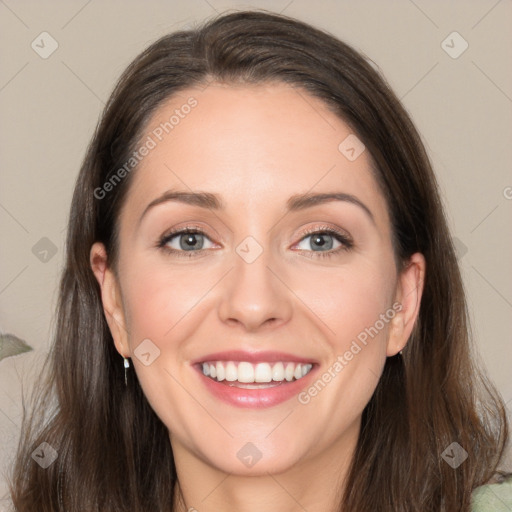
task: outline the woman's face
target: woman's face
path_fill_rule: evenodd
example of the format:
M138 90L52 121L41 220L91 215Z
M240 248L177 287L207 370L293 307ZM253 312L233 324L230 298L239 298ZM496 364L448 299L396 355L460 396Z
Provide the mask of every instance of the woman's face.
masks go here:
M307 92L281 84L246 86L210 85L203 90L191 88L172 98L154 114L142 142L147 147L136 171L119 218L120 234L117 276L103 265L105 255L101 243L92 246L91 263L101 286L105 311L119 353L130 358L145 395L169 431L176 460L209 465L228 473L251 474L274 473L320 460L326 452L339 454L333 465L344 459L357 439L361 414L376 386L387 356L396 354L407 342L418 310L424 262L417 254L408 270L397 276L391 242L391 227L386 202L370 171L370 156L347 125ZM178 234L187 227L197 233Z

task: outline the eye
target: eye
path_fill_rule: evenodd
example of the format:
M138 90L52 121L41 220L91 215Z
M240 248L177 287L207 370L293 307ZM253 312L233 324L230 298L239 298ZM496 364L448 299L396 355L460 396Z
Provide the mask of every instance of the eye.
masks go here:
M305 255L312 258L317 257L330 257L336 255L341 252L350 250L354 244L350 237L340 231L327 227L324 227L306 231L305 235L297 245L301 253L305 253ZM166 234L157 242L157 247L167 252L180 257L193 257L197 256L207 249L211 249L213 244L209 238L203 230L197 227L188 226L188 227L176 230ZM205 247L205 241L212 245ZM338 243L338 247L333 248L334 243ZM305 245L310 247L299 247ZM309 244L306 239L310 239Z
M202 252L202 250L211 248L211 246L205 246L205 240L207 240L213 245L205 233L201 229L194 227L186 227L186 228L174 231L163 236L158 243L158 247L168 252L174 253L179 256L191 257L196 256L192 253Z
M325 227L307 231L306 234L297 245L300 250L315 254L313 256L309 255L309 257L330 257L344 251L350 250L353 246L353 241L345 234L332 228ZM333 245L337 242L338 246L333 249ZM302 243L303 247L299 247ZM318 251L314 249L319 249Z

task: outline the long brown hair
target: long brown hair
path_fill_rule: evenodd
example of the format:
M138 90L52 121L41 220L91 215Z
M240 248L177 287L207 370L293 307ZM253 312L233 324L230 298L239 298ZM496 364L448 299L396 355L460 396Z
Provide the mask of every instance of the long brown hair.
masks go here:
M463 284L432 166L412 121L385 81L362 55L330 34L288 17L256 10L218 16L196 29L171 33L152 44L131 63L116 85L89 146L77 180L72 201L66 245L66 260L61 282L54 341L43 371L44 379L25 418L12 476L11 493L15 510L22 512L64 511L171 511L176 472L167 429L151 409L133 371L125 388L122 361L115 347L103 312L99 287L90 267L89 256L93 242L103 241L115 269L119 212L136 168L101 200L96 193L130 157L144 133L150 115L175 93L211 82L259 84L274 81L283 82L323 100L363 141L373 160L375 176L386 199L391 217L395 258L401 267L415 251L425 254L427 269L419 317L403 354L388 359L376 390L363 413L360 435L344 492L340 491L340 510L347 512L383 511L404 512L468 512L472 489L489 481L501 459L508 434L505 410L501 398L475 364ZM45 469L33 461L31 453L44 441L59 453L55 462ZM455 441L469 454L466 460L454 470L440 455Z

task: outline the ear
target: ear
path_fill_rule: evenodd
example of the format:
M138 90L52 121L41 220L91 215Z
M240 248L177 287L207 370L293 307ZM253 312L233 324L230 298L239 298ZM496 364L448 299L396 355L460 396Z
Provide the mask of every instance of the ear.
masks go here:
M129 348L125 317L118 280L113 271L108 265L108 258L106 250L102 243L97 242L93 244L90 253L90 261L91 267L101 289L101 296L104 313L112 335L117 351L124 357L130 357L131 353Z
M426 269L426 262L424 256L420 253L415 253L411 257L407 266L398 276L397 288L395 298L395 303L397 303L396 314L390 322L390 326L387 345L387 356L393 356L403 349L407 343L411 334L420 309L421 298L423 292Z

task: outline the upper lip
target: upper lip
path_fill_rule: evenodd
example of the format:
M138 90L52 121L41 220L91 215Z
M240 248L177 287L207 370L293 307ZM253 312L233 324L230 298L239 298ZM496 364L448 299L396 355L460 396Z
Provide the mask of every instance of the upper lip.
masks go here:
M240 350L230 350L221 352L211 353L203 356L192 361L192 364L196 364L208 361L242 361L254 363L263 362L279 362L316 363L315 359L302 357L289 353L274 351L267 351L251 352Z

